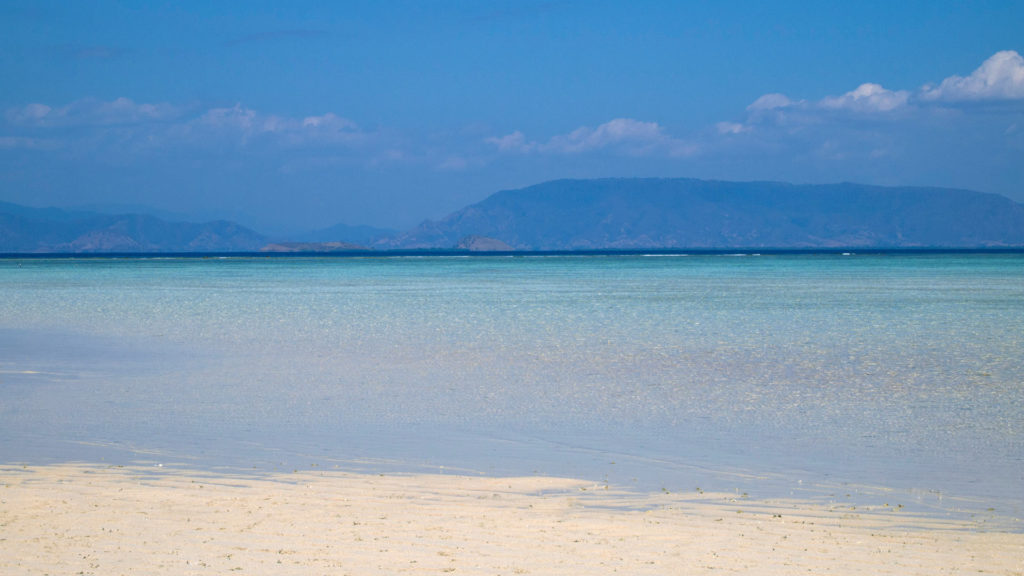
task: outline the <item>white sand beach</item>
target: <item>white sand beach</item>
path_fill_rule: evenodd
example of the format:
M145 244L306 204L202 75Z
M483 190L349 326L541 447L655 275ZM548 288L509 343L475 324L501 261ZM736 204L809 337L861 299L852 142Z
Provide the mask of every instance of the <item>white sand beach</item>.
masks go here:
M74 465L0 467L0 573L26 575L345 574L706 574L710 573L779 574L1024 574L1024 534L992 531L979 521L957 521L913 516L894 508L866 510L796 501L765 501L709 492L637 494L579 480L552 478L502 478L437 475L374 475L311 471L268 477L220 475L162 468Z

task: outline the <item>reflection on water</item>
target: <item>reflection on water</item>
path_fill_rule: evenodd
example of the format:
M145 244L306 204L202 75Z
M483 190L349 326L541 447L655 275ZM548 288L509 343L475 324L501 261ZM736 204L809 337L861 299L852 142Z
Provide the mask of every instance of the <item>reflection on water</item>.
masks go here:
M923 501L945 495L1007 501L1020 513L1024 468L1024 255L761 256L472 258L69 260L0 260L0 462L81 459L165 460L263 469L332 465L370 469L457 469L510 474L565 474L681 490L701 484L780 492L848 482L910 491Z

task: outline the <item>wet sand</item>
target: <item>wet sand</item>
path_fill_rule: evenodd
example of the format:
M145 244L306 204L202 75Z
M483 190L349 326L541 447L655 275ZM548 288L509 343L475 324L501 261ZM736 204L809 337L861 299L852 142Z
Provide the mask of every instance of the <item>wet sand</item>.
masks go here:
M1024 534L997 531L981 520L952 520L913 516L894 507L866 510L848 505L746 498L742 495L701 492L638 494L579 480L552 478L499 478L441 475L373 475L312 471L265 477L222 475L165 468L64 465L22 467L0 466L0 573L31 575L56 574L351 574L692 574L725 573L788 574L1024 574Z

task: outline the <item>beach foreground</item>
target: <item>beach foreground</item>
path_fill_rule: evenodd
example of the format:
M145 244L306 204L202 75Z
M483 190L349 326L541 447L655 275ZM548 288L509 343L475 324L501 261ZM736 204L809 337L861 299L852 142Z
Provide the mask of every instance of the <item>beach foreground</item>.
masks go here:
M374 475L313 471L274 476L223 475L152 467L109 467L76 464L0 468L0 572L24 574L384 574L679 574L710 573L807 574L1024 574L1024 534L984 530L981 521L958 521L911 516L894 508L863 510L848 505L776 500L759 501L740 495L699 492L638 494L578 480L554 478L501 478L443 475Z

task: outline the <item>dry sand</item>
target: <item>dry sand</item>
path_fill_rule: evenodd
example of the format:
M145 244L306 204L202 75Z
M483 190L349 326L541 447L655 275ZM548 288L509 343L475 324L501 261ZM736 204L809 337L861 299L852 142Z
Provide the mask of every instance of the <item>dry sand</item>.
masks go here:
M894 509L868 511L796 501L759 501L720 494L631 494L576 480L549 478L491 478L437 475L363 475L334 472L308 472L258 478L161 469L64 465L0 468L0 575L267 574L335 575L356 574L717 574L1024 574L1024 534L982 531L980 523L914 517Z

